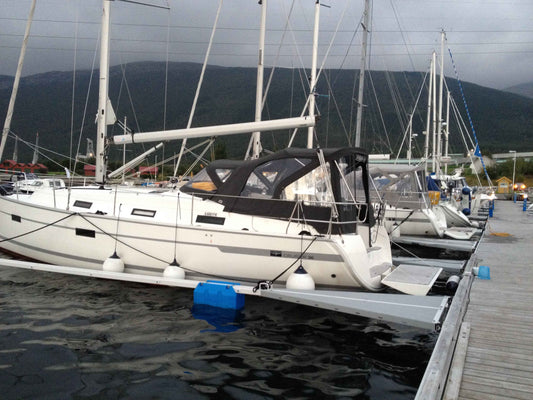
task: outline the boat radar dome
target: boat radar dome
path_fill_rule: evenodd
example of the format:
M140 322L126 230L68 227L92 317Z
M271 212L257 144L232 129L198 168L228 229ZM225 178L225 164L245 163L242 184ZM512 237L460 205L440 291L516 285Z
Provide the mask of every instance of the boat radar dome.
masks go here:
M296 271L291 274L287 280L286 285L286 289L301 290L315 290L315 284L314 280L311 275L310 276L301 264L296 270Z
M102 267L104 271L113 272L123 272L124 270L124 263L120 258L115 251L112 256L108 257L104 262Z

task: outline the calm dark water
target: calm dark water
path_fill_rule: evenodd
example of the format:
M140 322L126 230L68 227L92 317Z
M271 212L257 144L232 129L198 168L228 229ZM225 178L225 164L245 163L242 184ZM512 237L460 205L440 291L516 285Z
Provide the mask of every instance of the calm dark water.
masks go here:
M264 299L247 297L245 309L237 313L193 306L191 290L151 286L6 268L0 267L0 399L401 399L413 399L436 340L436 333L398 325L389 325L372 320Z

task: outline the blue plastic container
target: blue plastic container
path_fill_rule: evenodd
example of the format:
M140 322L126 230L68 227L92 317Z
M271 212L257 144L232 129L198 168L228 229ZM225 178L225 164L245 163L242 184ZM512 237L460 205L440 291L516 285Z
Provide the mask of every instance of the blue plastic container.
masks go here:
M209 280L207 282L198 284L194 291L194 303L199 304L208 305L213 307L217 307L225 309L232 309L239 310L244 307L244 299L245 295L236 293L233 287L235 285L239 285L239 283Z
M481 279L490 280L490 268L487 266L479 266L478 273L478 278Z

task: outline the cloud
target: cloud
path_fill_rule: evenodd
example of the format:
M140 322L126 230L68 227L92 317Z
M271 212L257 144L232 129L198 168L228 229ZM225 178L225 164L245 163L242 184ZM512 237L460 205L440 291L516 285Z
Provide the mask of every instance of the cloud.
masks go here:
M533 30L530 26L530 17L533 13L533 2L524 0L494 1L467 1L392 0L373 2L371 44L371 68L381 69L426 71L433 49L440 53L440 30L447 31L447 45L452 52L462 80L502 89L519 83L533 81L530 67L533 56ZM199 0L191 1L169 0L171 11L116 1L112 2L112 64L143 60L164 60L168 57L170 61L203 61L219 2L215 0ZM37 3L23 74L27 75L53 70L72 70L75 62L77 68L90 68L94 60L99 32L101 0L46 0ZM310 66L314 2L306 0L269 0L268 29L265 62L271 65L279 53L278 64L284 66ZM255 66L257 61L257 45L259 32L260 8L256 0L233 0L224 2L209 63L228 66ZM327 63L328 67L359 68L360 28L355 36L363 10L363 0L328 0L321 9L320 55L324 56L338 24L339 29ZM31 0L3 0L0 12L0 46L3 61L0 65L0 74L14 75ZM445 75L454 76L447 52L445 58ZM151 4L166 5L166 0L149 0ZM287 24L292 30L285 31Z

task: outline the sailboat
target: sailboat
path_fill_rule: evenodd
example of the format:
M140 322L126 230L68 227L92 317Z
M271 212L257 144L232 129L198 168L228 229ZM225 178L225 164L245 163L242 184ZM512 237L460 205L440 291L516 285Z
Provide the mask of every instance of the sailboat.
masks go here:
M185 185L158 190L108 185L106 181L106 141L117 144L248 133L280 129L313 127L316 119L309 116L276 120L121 135L108 139L106 129L110 112L108 94L110 0L103 0L100 73L96 150L96 184L91 186L69 187L44 185L31 193L13 193L0 196L0 248L28 258L55 265L116 272L166 276L178 279L223 279L238 282L273 282L290 284L291 278L298 274L305 274L319 287L382 290L385 277L393 271L389 237L379 221L375 220L369 193L368 170L368 154L360 148L312 149L289 148L267 156L243 161L225 160L212 162Z
M385 226L390 235L396 238L401 235L424 236L462 240L470 240L474 235L477 229L467 228L461 225L453 225L448 223L447 216L447 208L429 197L424 174L424 166L414 166L395 164L371 164L369 169L375 192L380 196L375 200L384 203L383 210Z

